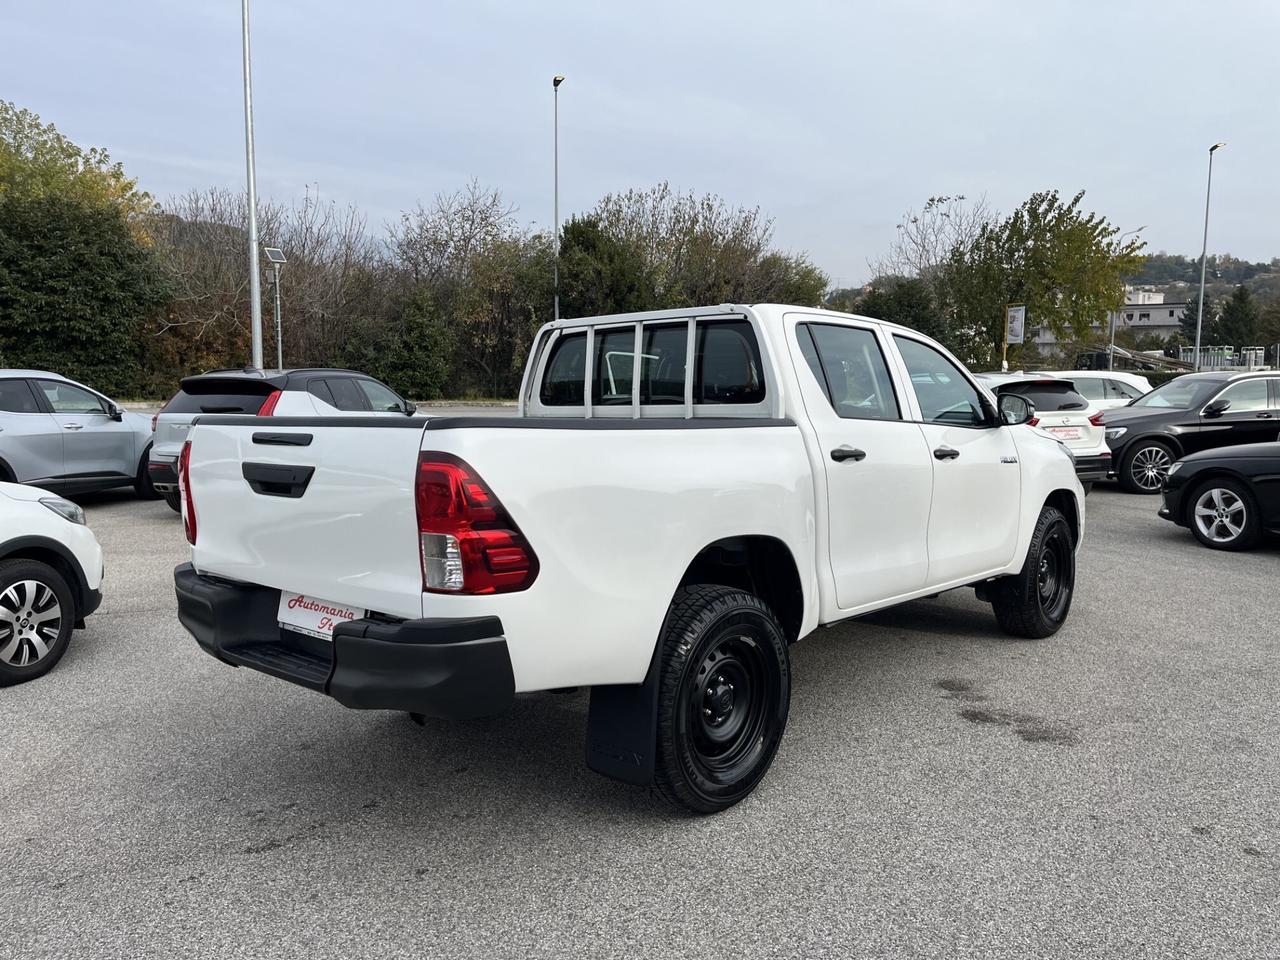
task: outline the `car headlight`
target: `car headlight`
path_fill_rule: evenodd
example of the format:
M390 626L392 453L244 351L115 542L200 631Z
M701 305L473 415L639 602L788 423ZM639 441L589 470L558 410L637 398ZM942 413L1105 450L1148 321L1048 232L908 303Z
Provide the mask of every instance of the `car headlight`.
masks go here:
M1108 427L1105 431L1105 440L1110 441L1118 439L1126 434L1128 428L1121 426L1117 426L1115 427Z
M79 505L60 497L41 498L39 502L72 523L83 525L86 523L85 513Z

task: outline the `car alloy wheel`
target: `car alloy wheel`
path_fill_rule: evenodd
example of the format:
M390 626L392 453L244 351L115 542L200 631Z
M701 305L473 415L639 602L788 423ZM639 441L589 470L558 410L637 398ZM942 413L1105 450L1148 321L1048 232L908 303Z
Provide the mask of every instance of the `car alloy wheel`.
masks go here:
M1135 485L1146 492L1158 492L1162 487L1173 460L1162 446L1149 446L1138 450L1133 457L1130 467L1130 475Z
M1197 500L1194 509L1194 522L1204 538L1215 543L1228 544L1238 539L1244 531L1248 517L1246 504L1233 490L1219 487L1213 487L1204 491Z
M58 640L61 631L63 612L56 594L50 586L36 580L21 580L12 584L0 594L0 661L13 666L30 666L42 660Z

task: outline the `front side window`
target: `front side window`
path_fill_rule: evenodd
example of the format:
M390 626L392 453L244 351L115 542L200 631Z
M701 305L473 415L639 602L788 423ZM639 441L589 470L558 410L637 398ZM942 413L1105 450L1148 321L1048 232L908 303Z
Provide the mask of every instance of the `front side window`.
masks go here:
M1142 393L1137 388L1118 380L1109 379L1106 381L1107 389L1107 398L1111 399L1128 401L1139 397Z
M698 321L696 335L694 404L757 404L765 399L765 385L759 348L753 329L747 320Z
M0 411L18 413L38 413L42 412L36 401L35 397L26 382L22 380L2 380L0 384Z
M592 398L593 405L629 405L632 401L635 332L633 327L604 330L596 330L594 336L594 348Z
M855 419L895 420L901 417L887 366L874 333L870 330L829 324L802 324L796 328L801 350L836 413L842 418Z
M1105 390L1104 383L1101 379L1089 377L1074 378L1075 389L1080 395L1090 400L1105 400Z
M979 392L969 382L956 365L932 347L910 338L895 335L894 339L905 364L925 422L963 426L986 425L987 419Z
M554 345L545 367L546 372L539 393L540 402L545 406L583 406L586 351L586 332L578 332L561 337Z
M360 379L355 381L358 387L364 394L372 410L376 412L403 412L403 403L400 397L384 385L376 381Z
M40 380L38 385L55 413L64 414L98 414L106 412L103 402L98 396L83 388L64 382Z
M1266 410L1270 407L1267 382L1261 379L1243 381L1227 388L1215 399L1230 401L1230 406L1226 409L1232 413L1260 411Z
M1132 406L1144 406L1175 409L1188 409L1196 407L1207 401L1212 392L1220 385L1218 381L1180 377L1157 387L1134 402Z

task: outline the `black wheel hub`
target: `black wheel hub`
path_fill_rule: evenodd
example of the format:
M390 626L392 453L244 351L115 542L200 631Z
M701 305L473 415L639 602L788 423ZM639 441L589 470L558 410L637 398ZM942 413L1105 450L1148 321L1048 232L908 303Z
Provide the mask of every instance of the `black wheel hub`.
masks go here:
M729 635L711 646L695 672L689 698L692 746L700 763L713 778L732 777L734 771L754 754L758 747L766 712L764 693L766 687L763 650L755 639L746 635Z
M1063 614L1069 601L1073 583L1072 548L1063 532L1055 529L1045 540L1039 553L1037 575L1037 596L1042 612L1051 619L1059 619Z

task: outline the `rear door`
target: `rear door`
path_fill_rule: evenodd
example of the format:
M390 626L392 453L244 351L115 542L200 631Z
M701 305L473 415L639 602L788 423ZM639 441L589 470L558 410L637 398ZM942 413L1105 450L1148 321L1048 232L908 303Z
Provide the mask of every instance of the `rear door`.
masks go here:
M192 559L198 571L280 589L355 608L406 617L421 617L422 577L415 497L415 480L425 420L404 417L326 418L204 418L191 432L191 490L198 531Z
M893 339L913 395L911 399L931 456L933 469L933 493L928 525L928 585L938 585L979 576L1008 564L1015 558L1021 488L1020 468L1011 429L1000 427L982 394L959 365L928 342L907 334L895 334Z
M63 381L39 379L34 382L63 433L63 476L69 478L133 477L137 470L137 459L141 452L135 449L135 436L131 425L110 417L107 399L81 386Z
M930 453L918 425L910 421L895 390L878 327L870 324L815 322L799 322L793 330L793 351L798 351L795 366L805 408L817 438L826 478L826 509L830 565L840 609L849 609L909 593L924 587L928 566L928 517L933 481Z
M25 379L0 379L0 457L8 467L17 482L28 482L60 477L63 472L63 439L61 426L39 401L32 385Z

